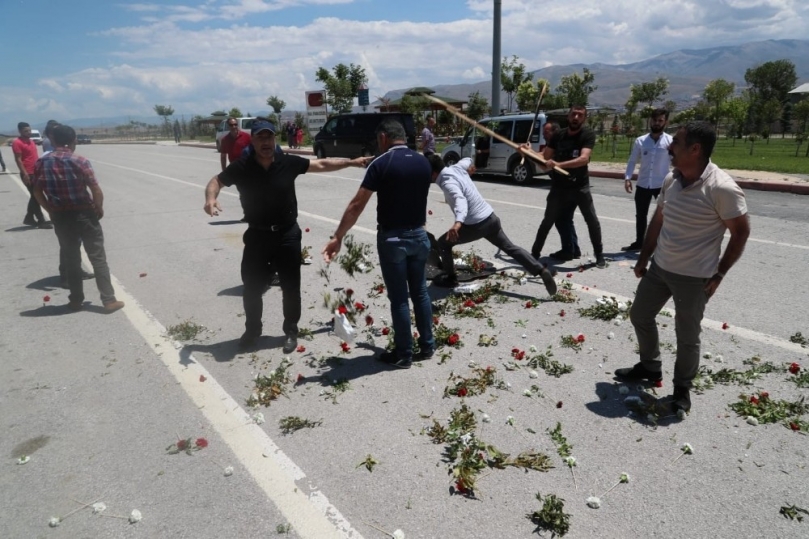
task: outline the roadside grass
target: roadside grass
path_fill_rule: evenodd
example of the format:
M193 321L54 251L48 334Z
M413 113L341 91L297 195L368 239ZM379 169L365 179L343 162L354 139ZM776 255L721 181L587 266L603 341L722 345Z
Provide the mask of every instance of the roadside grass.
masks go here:
M794 174L809 174L809 157L806 157L806 141L799 148L794 138L789 137L781 139L779 135L766 140L759 139L755 142L752 155L750 155L750 142L741 139L733 140L722 137L717 142L712 159L718 166L728 169L753 170ZM598 139L593 152L592 160L606 162L625 163L628 159L632 141L622 136L617 139L615 157L613 157L611 138L607 137L602 141ZM799 151L796 158L796 147Z

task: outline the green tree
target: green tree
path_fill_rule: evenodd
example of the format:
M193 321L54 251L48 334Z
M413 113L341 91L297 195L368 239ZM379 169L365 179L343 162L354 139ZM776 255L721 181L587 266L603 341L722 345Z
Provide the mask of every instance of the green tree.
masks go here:
M788 132L791 132L792 124L793 104L789 101L787 101L782 108L782 112L781 116L779 120L781 124L782 132L782 139L785 138L785 134Z
M665 109L670 113L671 113L675 111L677 107L677 103L675 101L671 100L666 100L663 106L664 110Z
M533 74L526 71L525 65L518 61L518 56L514 55L510 61L505 56L501 65L501 86L507 97L507 105L506 110L510 112L514 101L514 96L521 85L525 82L530 82L533 78Z
M800 101L793 106L793 116L800 126L798 130L800 132L805 133L809 132L809 97Z
M286 102L275 95L271 95L273 96L268 97L266 101L268 106L272 107L275 114L280 114L286 106Z
M477 91L469 95L469 98L466 111L466 115L470 118L477 121L489 113L489 104L486 98L480 95L479 91Z
M798 79L794 64L789 60L783 59L764 63L757 67L747 69L744 77L753 102L765 102L774 99L783 104L788 100L788 92L794 88Z
M712 80L707 84L703 91L703 98L709 105L713 107L712 121L715 128L718 128L721 119L722 105L732 96L735 91L735 84L720 78Z
M228 116L231 117L235 118L244 117L244 116L239 108L235 107L234 107L228 112Z
M556 90L556 93L564 97L567 108L574 105L587 107L590 94L597 90L597 86L593 84L594 80L594 74L587 68L583 68L583 74L574 73L570 75L563 76L559 85Z
M696 116L696 112L693 108L689 108L679 112L671 118L671 123L674 125L683 125L694 120Z
M539 96L539 88L531 81L523 81L516 90L515 99L516 103L519 110L524 111L533 110Z
M668 94L669 81L663 77L659 77L655 81L649 82L644 82L637 85L631 85L630 91L632 100L638 103L646 103L648 107L654 107L654 103L661 100Z
M306 127L306 119L304 115L299 111L295 113L294 124L299 127L303 129Z
M353 63L348 66L342 63L333 67L331 74L327 69L320 67L316 73L316 80L323 83L327 94L326 102L337 113L350 112L353 106L353 100L361 86L368 81L364 68Z
M164 136L169 136L171 131L170 120L169 118L174 114L174 110L171 106L161 105L155 105L154 110L157 115L163 118L163 125L162 129Z
M762 128L760 132L766 140L768 145L771 132L772 126L775 123L780 119L782 110L782 104L776 99L770 99L760 105L758 112L762 121Z
M733 138L733 144L735 147L735 139L743 137L744 131L748 116L748 111L750 104L746 94L744 95L731 98L724 104L725 116L728 120L730 124L730 132Z

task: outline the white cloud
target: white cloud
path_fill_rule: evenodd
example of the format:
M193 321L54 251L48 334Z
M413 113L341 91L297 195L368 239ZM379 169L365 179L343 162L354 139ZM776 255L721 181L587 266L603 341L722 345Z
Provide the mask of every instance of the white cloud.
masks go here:
M483 68L479 66L475 66L474 68L467 69L463 71L461 75L463 79L470 80L476 80L474 81L484 80L487 76L487 72Z

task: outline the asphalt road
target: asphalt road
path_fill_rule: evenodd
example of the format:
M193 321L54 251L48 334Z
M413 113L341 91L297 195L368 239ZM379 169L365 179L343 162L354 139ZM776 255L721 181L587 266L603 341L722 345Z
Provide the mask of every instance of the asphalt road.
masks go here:
M280 292L276 287L265 293L264 337L256 354L238 355L235 344L243 329L239 269L243 224L236 190L228 188L219 196L225 211L213 220L202 212L204 186L219 167L216 153L202 149L170 146L99 145L79 148L93 163L106 198L103 224L109 263L124 311L102 315L93 281L85 282L88 307L78 314L66 311L67 291L57 288L58 247L54 233L21 226L27 195L15 175L0 175L0 193L6 210L2 216L0 333L0 449L5 467L0 479L0 537L273 537L287 523L292 537L383 537L399 528L409 537L529 537L536 528L525 516L541 507L534 494L558 494L570 516L570 537L739 537L805 537L808 524L788 520L778 513L783 504L809 508L807 438L779 424L751 426L727 407L742 392L767 390L773 398L794 400L808 393L779 373L767 374L746 387L719 385L693 397L694 407L687 420L652 423L629 414L610 372L635 362L632 326L582 318L575 309L593 305L601 293L630 300L638 283L618 248L632 239L634 205L615 180L594 180L593 192L611 265L604 270L559 266L559 279L569 272L579 304L548 303L541 282L506 280L503 301L488 300L481 319L443 315L441 321L458 332L464 345L445 359L419 363L408 371L393 371L373 360L385 337L340 352L340 341L327 330L330 314L323 306L322 293L350 286L379 326L389 317L387 299L370 295L379 271L351 278L335 265L324 280L318 255L362 178L359 169L298 177L297 190L305 246L311 246L316 263L304 267L303 326L315 334L291 359L286 395L255 411L245 406L257 376L282 366ZM755 355L779 365L796 361L809 368L808 350L788 341L797 331L809 336L809 287L803 284L809 249L806 200L793 195L748 191L753 231L745 253L707 307L702 343L711 368L749 369L743 362ZM424 431L435 419L443 424L462 399L442 397L451 373L470 376L472 363L494 367L506 387L463 399L478 416L477 437L512 455L528 449L546 453L555 467L547 472L493 469L481 473L476 500L453 494L441 443L434 445ZM514 242L529 247L544 208L543 185L521 187L504 180L477 182ZM575 368L558 379L523 366L507 371L512 349L532 346ZM559 422L577 460L575 483L546 432ZM432 188L428 229L439 236L453 220L437 188ZM126 516L137 508L144 518L136 524L79 510L50 530L47 522L97 500L107 503L106 515ZM165 336L165 328L188 320L207 328L194 339L178 343ZM353 231L357 240L374 245L375 216L372 202ZM190 456L165 451L176 439L205 437L209 445ZM283 436L278 420L293 415L323 424ZM508 259L494 259L494 248L482 241L468 247L505 268L514 268ZM661 337L668 350L676 344L672 318L660 317ZM581 352L560 345L562 335L586 335ZM657 394L669 393L673 355L664 353L665 385ZM585 224L576 217L583 249L590 251ZM378 462L371 473L359 465L369 454ZM497 346L478 346L479 335L496 337ZM601 509L589 509L584 501L601 495ZM625 471L631 480L604 495ZM696 451L673 462L687 441ZM545 251L558 250L558 239L552 231ZM524 308L529 299L541 300L537 308ZM446 292L432 288L435 301Z

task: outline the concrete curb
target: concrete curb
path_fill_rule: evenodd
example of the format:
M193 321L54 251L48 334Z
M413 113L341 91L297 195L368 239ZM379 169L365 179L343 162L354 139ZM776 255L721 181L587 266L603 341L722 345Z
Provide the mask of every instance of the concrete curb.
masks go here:
M803 184L799 184L750 180L737 179L736 182L742 189L759 190L764 191L789 193L803 195L809 195L809 183ZM624 174L619 172L589 170L589 175L595 177L624 180ZM633 179L637 179L637 175L633 175Z

